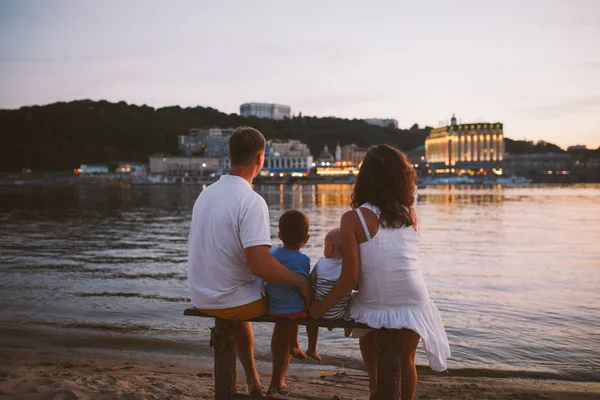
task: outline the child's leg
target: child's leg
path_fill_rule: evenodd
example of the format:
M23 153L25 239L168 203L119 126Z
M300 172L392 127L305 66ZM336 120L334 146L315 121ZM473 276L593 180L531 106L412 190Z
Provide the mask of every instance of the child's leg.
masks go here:
M290 353L294 358L299 359L305 359L306 357L305 353L301 350L299 345L297 332L298 330L296 325L296 333L290 347ZM300 312L292 314L291 315L290 319L308 318L308 314L306 310Z
M298 326L289 324L280 324L276 323L274 329L271 344L271 349L273 361L272 365L273 369L271 383L269 388L269 392L273 393L286 386L285 381L285 377L291 360L290 353L290 347L297 340L298 330Z
M306 355L302 351L300 348L298 340L298 336L296 333L295 339L291 342L290 347L290 353L294 358L299 359L305 359Z
M308 339L308 348L306 352L306 355L318 361L321 361L321 358L316 349L318 338L318 326L307 326L306 330Z

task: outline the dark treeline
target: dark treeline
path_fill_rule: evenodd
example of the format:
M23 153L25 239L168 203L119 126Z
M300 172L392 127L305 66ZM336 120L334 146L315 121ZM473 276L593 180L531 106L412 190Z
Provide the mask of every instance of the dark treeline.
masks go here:
M530 141L516 140L505 138L505 152L511 154L537 154L560 153L567 153L567 151L554 144L541 140L535 143L530 142ZM600 157L600 147L596 149L580 150L571 150L568 152L570 155L583 160L591 158Z
M264 133L267 138L298 139L308 144L314 156L318 156L326 144L332 153L338 141L342 145L353 143L362 146L384 143L392 144L405 151L421 146L430 131L430 127L420 128L416 123L408 130L371 126L362 121L336 118L298 117L283 121L241 117L236 114L226 114L215 109L202 107L182 108L177 106L155 109L151 107L101 101L82 100L66 103L58 103L42 106L23 107L17 110L0 110L0 132L2 136L0 155L0 172L14 172L29 168L35 171L54 170L69 170L83 163L96 163L113 164L119 161L134 161L147 162L150 154L178 154L177 135L186 135L190 128L252 126ZM546 142L531 143L506 139L506 151L512 154L565 152L557 146Z
M538 141L537 143L533 144L530 142L519 140L514 140L505 138L505 152L512 154L535 154L558 153L563 153L566 151L554 144L543 141Z
M187 134L190 128L252 126L264 133L267 138L298 139L308 144L314 156L319 155L326 144L332 153L338 141L341 145L353 143L364 146L381 143L390 143L404 150L409 150L422 145L430 129L422 129L415 125L409 131L371 126L362 121L335 118L297 117L290 120L280 121L252 118L243 118L236 114L226 114L214 109L205 107L183 108L176 106L156 109L146 106L130 105L124 102L115 103L85 100L66 103L58 103L42 106L23 107L17 110L0 110L0 130L2 138L0 157L0 172L19 171L26 167L35 171L48 170L69 170L83 163L114 163L118 161L134 161L147 162L150 154L177 154L177 136Z

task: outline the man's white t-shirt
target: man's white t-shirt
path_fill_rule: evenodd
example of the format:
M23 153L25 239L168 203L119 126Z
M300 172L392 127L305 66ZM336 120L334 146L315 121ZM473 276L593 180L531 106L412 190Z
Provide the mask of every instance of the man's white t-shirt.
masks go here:
M240 306L260 299L264 292L264 284L262 280L253 275L247 267L244 249L250 247L261 245L271 246L269 214L265 200L253 190L250 184L239 176L223 175L219 180L202 191L194 205L189 235L188 252L188 279L192 303L196 308L211 309L220 309Z

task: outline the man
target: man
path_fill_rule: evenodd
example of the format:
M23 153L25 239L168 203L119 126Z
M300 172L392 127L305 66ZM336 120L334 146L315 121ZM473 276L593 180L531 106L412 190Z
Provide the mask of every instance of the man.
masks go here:
M200 194L194 206L189 236L188 263L188 280L193 305L204 313L224 319L236 321L236 351L244 369L250 394L260 394L262 388L254 362L254 338L251 324L243 321L265 314L267 310L263 281L296 286L305 299L310 299L310 283L305 277L286 268L270 255L270 223L267 205L263 198L252 190L252 182L263 166L266 140L258 130L248 127L238 127L232 134L229 140L230 173L223 176Z

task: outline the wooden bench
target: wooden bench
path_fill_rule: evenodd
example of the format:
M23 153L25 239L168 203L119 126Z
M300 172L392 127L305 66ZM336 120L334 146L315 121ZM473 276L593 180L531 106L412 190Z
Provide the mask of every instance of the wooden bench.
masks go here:
M214 351L214 365L215 399L222 400L249 398L249 396L237 394L236 374L235 327L232 321L215 318L215 326L211 331L210 344ZM391 329L379 329L374 333L378 351L378 388L376 398L383 400L400 400L399 386L400 370L400 351L397 330ZM248 320L254 322L285 323L308 326L315 326L329 328L370 328L363 324L338 320L310 319L287 320L266 316ZM187 308L183 315L208 318L214 318L201 312L194 308Z

